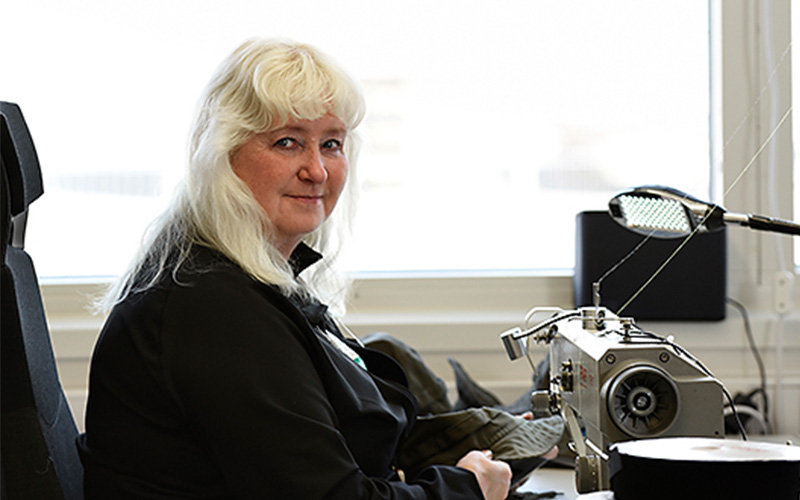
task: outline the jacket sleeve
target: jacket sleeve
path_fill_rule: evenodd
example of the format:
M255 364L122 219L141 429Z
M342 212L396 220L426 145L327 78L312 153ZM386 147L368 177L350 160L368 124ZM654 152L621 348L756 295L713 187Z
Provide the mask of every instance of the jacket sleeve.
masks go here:
M434 498L462 500L483 498L472 472L455 467L430 467L409 483L368 476L359 468L337 426L337 419L298 325L269 296L264 286L245 280L239 281L209 274L202 279L203 284L173 292L165 305L161 352L167 387L220 469L232 492L240 499L287 498L320 499L413 499Z

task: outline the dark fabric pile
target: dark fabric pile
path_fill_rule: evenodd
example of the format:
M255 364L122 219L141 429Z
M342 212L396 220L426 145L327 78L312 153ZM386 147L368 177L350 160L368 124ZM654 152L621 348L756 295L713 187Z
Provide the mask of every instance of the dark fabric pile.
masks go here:
M553 448L563 436L564 424L560 416L532 420L522 419L520 415L531 410L530 392L542 384L542 380L533 380L532 388L510 405L503 405L498 398L475 382L455 359L448 359L454 371L458 398L453 404L448 397L446 384L426 365L418 352L407 344L385 333L375 333L363 338L364 345L393 357L404 369L407 375L410 389L419 402L419 416L415 425L396 457L396 465L412 475L431 464L453 465L470 450L491 449L495 459L506 461L512 467L513 477L512 484L517 484L546 461L539 457ZM528 499L541 497L521 496L515 498ZM538 373L547 373L546 368Z

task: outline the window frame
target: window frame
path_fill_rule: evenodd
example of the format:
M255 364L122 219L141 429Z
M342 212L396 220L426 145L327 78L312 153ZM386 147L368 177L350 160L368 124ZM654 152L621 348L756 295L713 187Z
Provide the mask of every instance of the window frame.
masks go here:
M791 57L780 60L780 56L791 43L791 2L724 2L717 0L711 2L712 14L719 26L720 42L716 56L712 53L712 74L719 75L718 87L720 136L713 154L722 161L722 175L716 188L717 202L732 212L761 214L792 220L793 202L793 173L792 113L773 135L774 126L792 106L791 83ZM772 310L776 283L783 274L792 278L798 273L792 260L795 238L737 227L728 231L728 294L757 309ZM798 291L798 281L793 279L794 296ZM775 172L769 173L770 162L774 162ZM723 200L718 197L726 190L730 190ZM741 175L741 182L731 187ZM784 263L775 257L783 255ZM768 68L771 56L774 64ZM741 173L749 165L746 175Z

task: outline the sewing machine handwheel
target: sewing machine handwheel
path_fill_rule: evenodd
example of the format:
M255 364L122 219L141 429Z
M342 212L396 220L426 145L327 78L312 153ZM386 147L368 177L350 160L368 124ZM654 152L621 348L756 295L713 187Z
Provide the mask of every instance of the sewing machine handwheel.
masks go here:
M612 383L607 398L609 413L613 422L625 433L636 438L654 437L664 433L673 423L677 417L679 410L678 390L671 378L655 367L639 365L628 369L619 374Z

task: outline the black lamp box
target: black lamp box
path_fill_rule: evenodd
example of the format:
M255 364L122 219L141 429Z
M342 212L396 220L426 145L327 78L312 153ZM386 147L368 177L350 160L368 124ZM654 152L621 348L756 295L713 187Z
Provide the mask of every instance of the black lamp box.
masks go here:
M695 234L649 284L620 314L638 320L678 321L723 320L726 314L726 282L727 270L726 233L724 228L716 232ZM573 285L574 306L579 307L593 305L593 284L630 254L646 237L622 227L606 211L585 211L576 216L576 246ZM601 305L616 313L654 275L684 241L684 239L661 239L651 238L600 283Z

